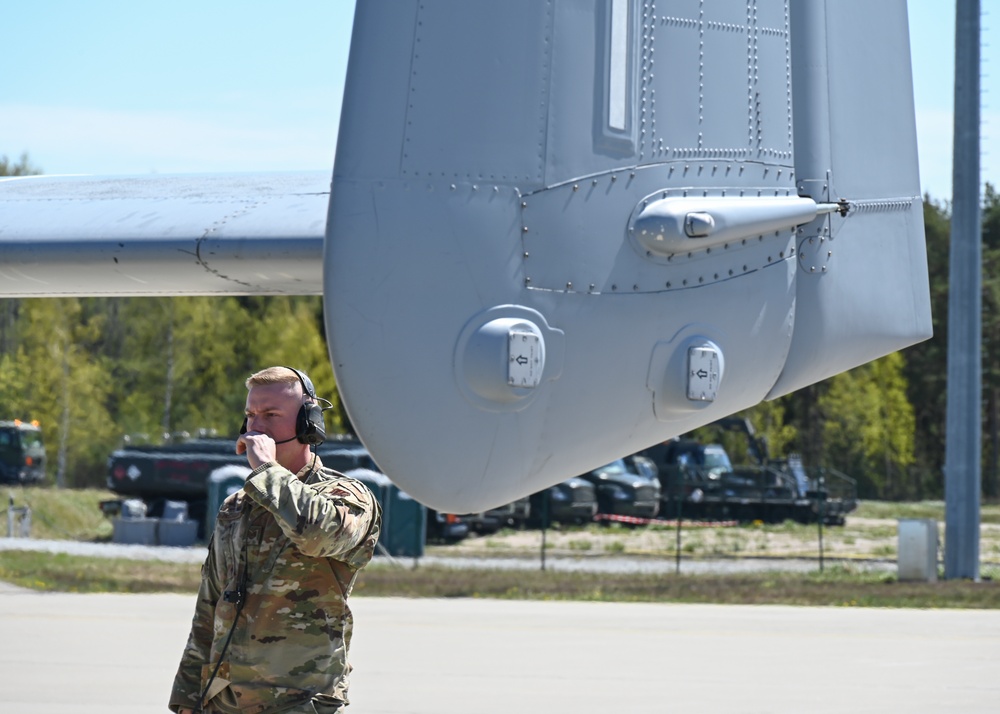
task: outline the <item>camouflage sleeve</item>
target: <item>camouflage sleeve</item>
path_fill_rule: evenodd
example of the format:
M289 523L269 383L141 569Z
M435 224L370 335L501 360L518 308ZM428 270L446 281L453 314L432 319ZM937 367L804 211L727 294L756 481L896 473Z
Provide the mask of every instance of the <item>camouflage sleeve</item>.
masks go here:
M269 464L247 479L244 490L248 497L268 510L275 518L283 532L303 554L312 557L331 557L343 559L366 542L374 529L379 511L372 495L365 488L358 494L332 481L310 484L304 483L288 470L276 464Z
M209 544L207 558L202 567L202 578L198 594L191 630L174 681L168 705L170 710L176 712L182 708L197 709L202 687L202 668L208 661L214 633L214 610L222 591L216 573L214 550L215 542L214 535Z

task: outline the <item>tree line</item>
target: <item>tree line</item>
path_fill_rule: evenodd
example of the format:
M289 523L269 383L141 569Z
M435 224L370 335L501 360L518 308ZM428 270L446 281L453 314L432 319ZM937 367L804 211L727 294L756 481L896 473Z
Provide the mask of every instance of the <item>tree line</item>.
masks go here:
M273 364L286 364L307 371L319 393L339 403L321 326L321 301L318 297L53 298L0 301L0 402L4 418L39 419L49 451L49 472L57 485L103 486L108 455L128 439L159 443L183 432L235 436L241 423L246 393L241 382L259 368ZM336 413L331 428L341 428L342 420Z
M102 486L105 482L107 457L126 438L157 442L179 432L235 435L241 421L245 397L241 380L264 365L287 364L308 371L319 393L337 404L331 430L350 430L327 356L320 297L134 298L0 299L0 419L39 419L49 450L49 476L60 486ZM835 468L857 479L861 498L904 499L942 498L945 437L948 271L950 220L948 205L925 197L924 208L934 333L932 339L743 412L757 430L767 438L772 456L800 453L806 465ZM1000 194L987 184L983 205L983 486L986 497L1000 496L1000 365L992 357L1000 347L1000 270L1000 213ZM38 174L25 155L15 162L1 156L0 175Z

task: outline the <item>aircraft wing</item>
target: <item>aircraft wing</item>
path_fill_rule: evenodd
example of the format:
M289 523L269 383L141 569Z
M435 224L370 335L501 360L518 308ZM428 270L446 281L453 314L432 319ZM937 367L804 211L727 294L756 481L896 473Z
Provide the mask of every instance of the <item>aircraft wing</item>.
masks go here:
M0 294L7 297L110 295L193 295L320 294L322 290L322 257L331 178L324 171L298 174L104 177L21 177L0 179Z

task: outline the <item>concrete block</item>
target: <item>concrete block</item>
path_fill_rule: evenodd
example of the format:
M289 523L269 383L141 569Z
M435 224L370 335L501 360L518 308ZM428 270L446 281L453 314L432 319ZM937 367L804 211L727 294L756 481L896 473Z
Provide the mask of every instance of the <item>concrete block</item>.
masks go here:
M160 520L158 527L158 544L165 546L187 547L194 544L197 540L198 522L194 520Z
M938 534L937 522L933 519L898 519L898 544L897 555L898 577L899 581L923 581L932 582L937 580Z
M113 542L125 544L157 545L157 527L159 519L153 518L118 518L113 521Z

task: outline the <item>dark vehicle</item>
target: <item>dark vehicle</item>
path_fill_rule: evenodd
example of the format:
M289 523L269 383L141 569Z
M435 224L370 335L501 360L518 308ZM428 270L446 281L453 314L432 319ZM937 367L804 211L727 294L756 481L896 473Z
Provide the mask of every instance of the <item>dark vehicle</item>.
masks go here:
M490 511L484 511L475 513L459 514L458 515L462 522L466 524L470 533L475 533L481 535L486 535L495 533L503 527L501 515Z
M25 422L19 420L0 421L0 481L14 484L38 483L44 479L46 455L41 430L37 421Z
M217 468L227 465L248 466L246 457L235 453L235 440L224 438L197 438L161 445L129 445L112 453L109 459L107 487L118 494L143 498L171 497L175 499L204 498L209 477ZM356 439L338 439L334 437L317 448L317 453L326 466L342 472L356 468L377 469L364 447Z
M459 515L447 513L441 513L428 507L426 519L426 536L428 542L447 543L452 543L463 539L469 535L470 529L469 524Z
M662 452L664 460L660 465L660 478L663 491L663 514L698 519L780 522L786 519L809 520L810 505L793 474L775 465L745 465L733 466L725 449L719 444L702 444L692 441L678 441L671 444Z
M101 506L106 515L113 517L122 512L123 498L138 499L151 519L162 519L171 503L184 502L189 518L198 522L197 536L204 539L224 498L242 487L242 482L250 472L246 457L235 453L235 438L184 438L176 442L156 446L128 444L110 455L108 470L108 488L118 494L122 499L104 501ZM360 480L370 488L383 509L382 534L378 545L379 553L415 557L422 556L427 530L434 539L458 539L469 533L467 524L456 522L455 517L437 516L396 487L379 469L365 447L353 436L328 435L327 440L315 450L325 466Z
M356 469L363 469L381 473L374 461L365 447L355 440L336 440L326 442L317 447L316 452L322 461L324 466L345 474Z
M187 504L189 518L198 521L198 538L205 538L206 514L208 503L209 483L213 475L229 475L235 467L244 467L249 472L246 457L235 453L235 440L219 438L197 438L159 445L139 445L129 444L111 454L108 463L107 488L120 496L141 500L147 508L147 516L160 519L169 502L183 502ZM112 512L116 504L110 500L102 506Z
M600 513L641 518L653 518L660 512L661 488L659 481L649 476L645 476L630 470L623 459L619 459L580 476L595 485Z
M529 520L531 515L531 506L529 497L524 497L492 511L501 517L502 527L523 528Z
M109 458L107 488L120 496L140 499L146 504L149 517L161 517L166 504L171 501L187 502L189 516L199 522L199 537L205 538L204 528L210 482L213 474L229 473L234 466L248 469L246 457L235 453L235 440L231 438L195 438L157 445L140 445L130 444L113 452ZM342 472L360 468L378 471L367 451L356 438L331 435L325 443L317 447L317 453L326 466ZM115 505L109 501L107 508L112 509Z
M732 472L733 468L730 458L724 448L718 444L703 444L693 441L676 441L667 445L663 463L669 466L674 465L692 472L696 471L704 478L710 480L718 480L723 474Z
M770 459L765 439L756 436L750 422L738 417L729 417L708 425L718 429L722 438L728 432L736 432L745 438L747 455L752 463L733 465L725 448L717 443L704 444L690 439L674 439L644 450L641 454L653 460L658 468L663 500L662 513L670 517L775 522L791 519L804 523L822 521L829 524L843 525L846 514L857 507L856 481L839 472L821 468L808 473L798 458Z
M462 520L466 522L472 532L483 534L495 533L502 528L516 528L523 527L529 519L531 510L530 499L526 497L486 511L461 515Z
M652 459L640 454L633 454L623 458L630 470L648 478L654 479L658 479L658 468L656 464Z
M243 466L247 465L246 457L235 454L235 440L209 438L157 445L131 445L113 452L109 458L107 488L123 496L132 496L148 500L167 498L182 500L205 498L208 480L212 472L223 466L235 464Z
M574 477L530 496L530 515L528 521L529 525L540 527L555 522L563 524L582 524L592 521L598 510L596 490L593 484L581 478Z

